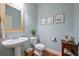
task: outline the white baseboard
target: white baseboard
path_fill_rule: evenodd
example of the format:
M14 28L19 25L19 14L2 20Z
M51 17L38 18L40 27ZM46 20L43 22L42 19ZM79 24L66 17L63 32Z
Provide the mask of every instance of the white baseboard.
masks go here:
M51 49L47 47L46 49L47 51L57 55L60 56L62 55L61 52Z

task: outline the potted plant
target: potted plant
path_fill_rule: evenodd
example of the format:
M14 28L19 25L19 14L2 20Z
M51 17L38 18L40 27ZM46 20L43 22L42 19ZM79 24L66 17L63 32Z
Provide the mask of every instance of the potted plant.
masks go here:
M32 36L36 36L36 31L37 30L33 29L31 31Z

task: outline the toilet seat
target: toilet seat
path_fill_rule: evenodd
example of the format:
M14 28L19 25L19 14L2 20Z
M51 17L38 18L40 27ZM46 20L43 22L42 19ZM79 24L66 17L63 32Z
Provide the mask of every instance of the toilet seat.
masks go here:
M40 50L44 50L45 49L45 45L41 43L37 43L39 44L34 45L36 49Z

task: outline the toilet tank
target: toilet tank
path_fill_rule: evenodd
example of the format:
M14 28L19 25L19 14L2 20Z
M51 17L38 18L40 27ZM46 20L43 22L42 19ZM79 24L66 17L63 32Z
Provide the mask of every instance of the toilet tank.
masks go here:
M37 43L37 37L30 37L30 40L32 45L36 45Z

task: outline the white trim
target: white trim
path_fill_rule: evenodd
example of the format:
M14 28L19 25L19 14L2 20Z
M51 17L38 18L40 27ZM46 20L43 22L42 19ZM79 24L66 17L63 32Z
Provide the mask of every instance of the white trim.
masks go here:
M47 51L55 54L59 56L63 55L61 53L61 52L51 49L47 47L46 49Z
M7 3L5 4L15 8L19 10L23 10L23 3Z

